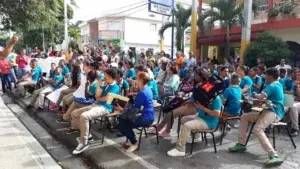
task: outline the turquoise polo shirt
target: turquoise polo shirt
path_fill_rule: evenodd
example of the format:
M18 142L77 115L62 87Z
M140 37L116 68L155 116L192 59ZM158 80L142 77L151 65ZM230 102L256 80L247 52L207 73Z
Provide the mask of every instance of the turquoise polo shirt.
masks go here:
M283 89L285 89L285 84L286 78L279 78L279 80L278 80L281 85L282 85Z
M98 86L98 82L96 81L94 81L93 84L90 85L88 91L89 93L95 97L96 91Z
M159 95L159 92L157 84L155 80L150 80L152 81L149 81L147 85L151 90L153 95L153 99L157 99Z
M284 108L284 91L282 85L277 81L275 81L267 86L266 89L264 89L263 93L267 96L267 100L270 100L275 106L269 109L269 111L276 113L280 118L281 119L283 118L285 113Z
M70 71L68 67L66 66L62 68L62 72L61 72L64 77L67 73L70 73Z
M251 79L252 80L252 84L255 84L261 86L263 82L261 77L259 76L257 76ZM256 88L252 85L251 91L252 90L251 92L260 93L261 89L261 88L258 89Z
M198 117L199 117L205 121L209 128L210 129L215 129L217 127L219 120L219 118L212 116L199 109L197 109ZM215 100L210 104L208 105L208 109L219 112L221 112L222 105L222 101L218 95Z
M288 78L285 78L285 90L289 91L292 90L293 82L293 81L290 77L286 77Z
M106 75L102 72L99 72L98 75L98 79L100 80L104 80L105 76Z
M229 88L225 89L224 94L224 99L228 100L227 101L227 104L225 112L234 116L236 116L240 114L241 109L241 105L240 100L242 100L242 89L238 86L230 86Z
M55 89L61 88L60 87L63 82L64 78L62 75L56 75L53 80L57 83L55 85L51 84L50 86L54 88Z
M102 89L101 97L105 97L106 96L110 93L116 94L120 94L120 88L114 81L114 83L109 85L105 85ZM113 109L113 105L107 103L107 101L101 102L102 101L98 101L97 103L99 106L103 106L107 111L111 113Z
M136 73L134 68L129 69L126 73L126 79L130 79L129 78L133 80L136 78Z
M38 66L38 67L35 68L31 70L32 74L32 81L37 82L38 81L42 74L42 68Z
M248 76L245 76L241 79L240 86L242 89L246 86L248 86L249 87L248 94L251 94L251 91L253 83L252 79Z

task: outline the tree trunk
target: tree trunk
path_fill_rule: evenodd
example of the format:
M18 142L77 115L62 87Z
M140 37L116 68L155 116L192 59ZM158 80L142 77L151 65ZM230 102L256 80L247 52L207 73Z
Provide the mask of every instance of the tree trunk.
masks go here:
M226 39L225 50L225 54L226 56L224 57L229 57L230 55L230 27L228 23L226 26Z

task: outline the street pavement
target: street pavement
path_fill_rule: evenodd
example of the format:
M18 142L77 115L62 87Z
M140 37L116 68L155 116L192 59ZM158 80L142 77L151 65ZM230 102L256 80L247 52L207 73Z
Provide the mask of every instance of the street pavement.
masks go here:
M56 162L44 149L39 143L24 126L4 103L0 96L0 162L0 169L62 169Z
M213 149L212 140L208 137L208 146L203 142L195 143L193 154L182 157L167 157L166 152L174 147L177 137L176 130L177 126L174 126L171 138L160 138L159 144L156 144L156 139L154 135L143 136L140 150L133 153L126 153L119 143L125 142L125 138L117 138L116 133L106 132L104 144L101 144L101 139L103 131L98 122L97 124L92 124L91 132L96 139L90 146L90 148L79 156L85 158L92 167L90 168L104 168L115 169L119 168L130 169L212 169L257 169L264 168L263 165L267 158L267 154L262 149L254 135L253 134L248 144L248 151L242 154L232 154L227 151L228 147L233 146L237 139L237 130L233 129L225 138L222 145L217 145L218 152L215 154ZM76 138L79 134L66 135L65 132L68 128L68 124L59 124L54 121L56 117L55 112L50 112L45 109L45 110L36 113L36 117L40 123L42 123L52 135L69 148L70 152L77 146ZM284 130L280 130L279 135L276 131L276 149L284 162L281 166L274 168L279 169L300 169L300 153L299 148L294 149L291 142L286 134ZM19 96L15 95L15 101L23 108L29 103L29 99L20 99ZM298 148L300 145L300 136L294 138L294 139ZM26 111L28 114L33 115L33 111ZM220 133L218 131L217 136L217 141L218 143ZM190 144L187 144L187 152L189 152Z

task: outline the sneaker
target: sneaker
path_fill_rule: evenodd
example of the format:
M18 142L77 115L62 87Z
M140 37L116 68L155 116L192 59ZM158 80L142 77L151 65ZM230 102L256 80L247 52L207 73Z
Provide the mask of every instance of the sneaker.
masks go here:
M93 136L90 136L88 139L88 143L90 143L94 141ZM80 142L80 137L77 137L76 140L79 144Z
M73 150L73 155L76 155L81 153L86 150L89 146L88 144L83 144L82 143L78 144L78 145L74 151Z
M67 132L64 133L68 135L75 133L80 131L78 129L74 129L70 128Z
M26 106L26 109L31 109L35 107L31 105L27 105L29 106Z
M53 104L49 106L49 110L52 111L57 110L59 107L55 104Z
M63 111L61 111L56 114L57 116L61 116L65 114L65 112Z
M237 143L234 147L230 147L228 150L231 152L245 152L247 150L246 146L239 143Z
M198 143L202 141L202 138L200 136L194 139L194 143ZM187 143L190 143L191 145L192 141L192 137L189 137L187 141Z
M292 137L294 137L298 136L299 132L295 129L292 129L290 133Z
M283 163L283 159L282 161L279 157L276 156L272 156L274 157L269 157L269 158L265 164L266 167L271 167L279 165Z
M156 134L156 130L153 126L153 128L150 128L147 132L147 134Z
M122 147L126 149L128 149L131 145L131 143L129 142L124 142L126 143L121 143Z
M168 155L172 157L178 157L185 156L185 152L179 151L178 150L174 148L174 149L171 150L167 152L167 156Z
M231 129L230 125L228 125L225 127L224 136L225 136L229 133Z
M161 137L171 137L170 132L163 131L163 132L158 135Z
M58 123L69 123L69 122L64 120L64 119L60 117L61 118L57 118L56 121Z
M130 145L129 148L126 149L126 152L131 153L138 149L138 143L132 145Z

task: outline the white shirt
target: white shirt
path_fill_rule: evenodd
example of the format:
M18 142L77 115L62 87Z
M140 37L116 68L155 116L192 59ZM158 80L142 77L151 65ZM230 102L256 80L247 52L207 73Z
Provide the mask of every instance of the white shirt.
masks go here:
M283 65L285 66L277 65L275 68L279 70L283 68L284 69L289 70L287 69L291 69L291 66L289 65L285 65L287 64Z
M77 90L73 93L73 96L76 98L85 98L85 86L87 79L86 80L86 75L85 75L81 73L81 80L80 85Z
M107 62L108 60L108 56L107 55L103 55L102 58L104 62Z
M111 63L118 63L119 61L119 56L116 54L115 56L111 56Z
M191 60L189 57L187 60L186 58L187 67L190 67L190 65L197 65L196 60L195 58L191 58Z

